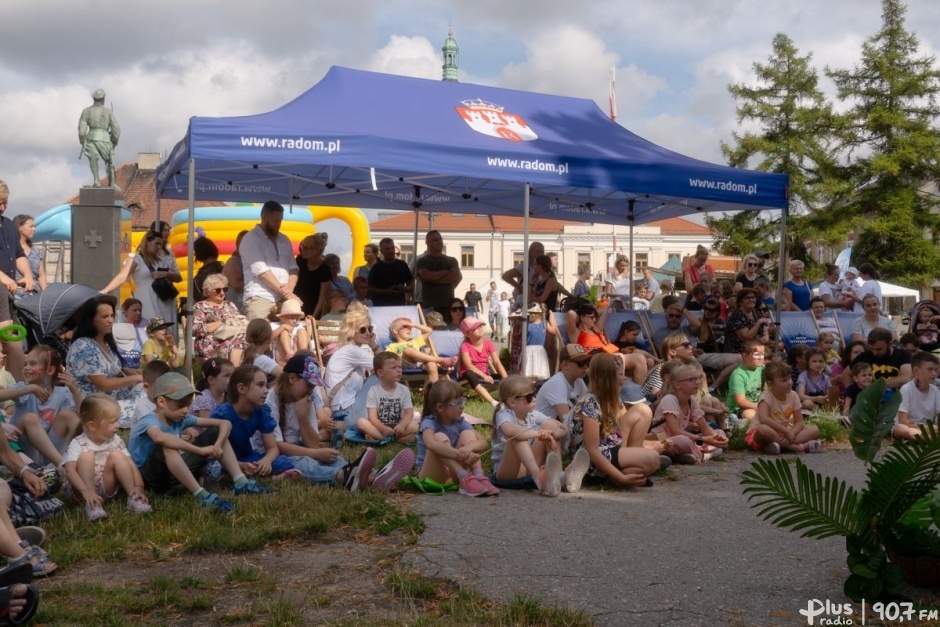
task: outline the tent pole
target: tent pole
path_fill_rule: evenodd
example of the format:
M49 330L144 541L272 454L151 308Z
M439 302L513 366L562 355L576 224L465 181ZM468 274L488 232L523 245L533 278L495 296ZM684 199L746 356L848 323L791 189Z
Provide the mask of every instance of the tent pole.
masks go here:
M155 213L155 222L159 222L161 214L161 203L160 196L158 195L156 196Z
M191 157L189 162L188 197L189 202L188 215L187 248L187 266L188 270L187 283L187 295L186 312L190 312L192 308L194 289L194 274L193 270L194 260L194 226L195 204L195 159ZM192 362L194 345L193 343L192 316L187 314L186 319L185 350L185 370L192 379Z
M779 322L782 303L780 297L782 293L782 287L785 281L784 275L786 264L785 265L786 255L786 223L789 211L789 198L787 206L783 208L781 213L780 234L780 240L778 266L778 280L776 294L776 304L775 309L777 319Z
M634 281L635 262L634 257L634 226L635 218L634 213L635 199L632 198L628 200L628 211L627 215L629 226L629 254L628 271L630 279L629 284L630 289L629 296L629 309L633 309Z
M524 212L523 255L523 270L521 279L522 287L522 314L521 335L520 374L525 373L526 359L526 344L528 317L528 297L530 269L529 262L529 233L530 227L529 223L530 211L530 183L525 183L523 208ZM552 315L551 311L546 315Z

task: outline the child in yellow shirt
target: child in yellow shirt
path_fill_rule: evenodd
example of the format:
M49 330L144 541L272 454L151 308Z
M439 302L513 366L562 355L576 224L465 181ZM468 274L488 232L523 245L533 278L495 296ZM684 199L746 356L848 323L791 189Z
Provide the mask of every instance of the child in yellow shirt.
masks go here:
M160 317L150 318L146 329L149 339L144 343L141 353L141 367L154 360L159 360L169 364L172 369L180 368L181 362L179 352L175 342L168 336L167 329L174 324L166 322Z

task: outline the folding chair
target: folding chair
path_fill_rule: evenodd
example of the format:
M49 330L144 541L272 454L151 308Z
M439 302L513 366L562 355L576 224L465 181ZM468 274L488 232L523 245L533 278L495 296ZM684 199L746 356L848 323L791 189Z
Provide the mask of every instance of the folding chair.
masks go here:
M864 316L864 312L850 312L836 311L835 318L839 333L843 340L845 346L852 342L852 327L856 320Z
M817 345L819 330L814 315L809 311L782 311L779 316L779 337L783 342L786 350L790 350L794 345L803 344L813 348Z
M617 342L619 331L624 322L629 321L635 321L640 327L640 335L637 340L642 349L656 356L656 350L651 348L652 343L647 334L643 319L644 310L626 310L609 313L607 317L604 331L611 342Z
M427 324L420 305L407 305L405 306L396 306L374 307L369 308L369 312L379 350L385 350L393 340L391 333L391 325L397 318L407 318L413 322L423 325ZM417 368L403 369L402 382L408 383L417 381L422 384L427 381L427 373L419 364ZM429 355L438 356L434 349L433 343L428 342ZM413 328L412 338L419 336L421 332Z
M341 325L341 321L319 321L311 319L312 332L311 335L313 342L315 354L321 366L325 367L329 356L332 352L331 346L338 344L339 338L339 333Z

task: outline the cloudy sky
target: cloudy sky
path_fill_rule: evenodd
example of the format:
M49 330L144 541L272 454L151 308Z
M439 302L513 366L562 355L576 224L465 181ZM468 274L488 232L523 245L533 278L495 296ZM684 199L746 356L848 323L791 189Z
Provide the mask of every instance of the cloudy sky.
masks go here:
M166 153L185 133L188 117L251 114L277 108L312 86L334 65L428 78L441 78L441 48L450 24L460 47L460 81L591 98L606 110L609 67L617 67L618 122L647 139L695 157L721 162L719 145L738 126L726 87L729 82L750 80L753 61L766 61L774 33L786 32L803 53L813 52L816 67L851 67L864 40L880 28L880 2L873 0L793 0L769 2L754 0L594 0L576 3L569 0L477 0L471 3L448 0L267 0L164 0L158 3L99 0L2 0L0 8L0 174L12 190L10 213L38 214L64 201L91 179L86 160L78 161L77 119L96 87L104 88L123 129L116 162L132 162L141 151ZM940 46L940 1L910 0L907 25L919 35L923 53L935 54Z

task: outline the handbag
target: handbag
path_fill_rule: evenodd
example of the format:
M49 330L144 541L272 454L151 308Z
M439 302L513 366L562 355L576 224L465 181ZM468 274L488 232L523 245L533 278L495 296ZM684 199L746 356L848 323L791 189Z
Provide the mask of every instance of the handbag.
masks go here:
M240 315L231 316L225 319L222 324L213 332L213 336L217 339L222 341L230 339L239 335L244 335L247 329L248 321L247 317Z
M175 286L166 276L161 278L152 280L151 288L161 301L169 301L174 299L179 293L178 289ZM145 264L152 274L155 270L153 267L148 261L144 260Z

